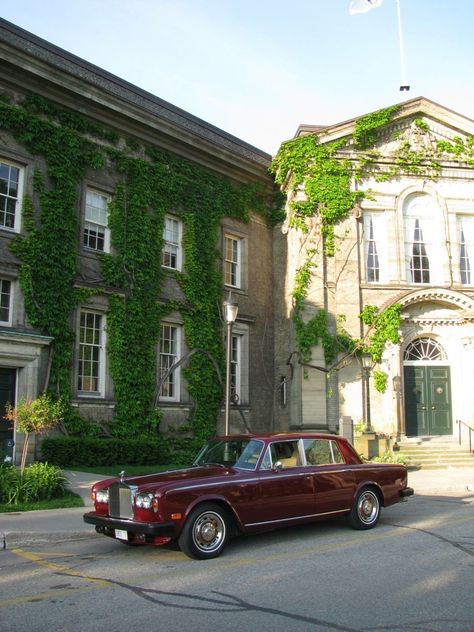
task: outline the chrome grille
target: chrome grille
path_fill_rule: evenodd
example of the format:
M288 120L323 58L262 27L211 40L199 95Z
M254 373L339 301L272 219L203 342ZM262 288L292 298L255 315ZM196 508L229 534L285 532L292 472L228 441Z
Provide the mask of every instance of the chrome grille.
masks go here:
M109 486L109 516L128 519L133 519L134 516L133 511L133 500L135 488L133 488L123 483L115 483Z

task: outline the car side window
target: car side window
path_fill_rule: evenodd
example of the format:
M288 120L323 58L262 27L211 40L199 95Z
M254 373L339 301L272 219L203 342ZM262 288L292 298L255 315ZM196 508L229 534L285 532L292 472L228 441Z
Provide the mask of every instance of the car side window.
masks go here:
M301 462L298 446L298 441L281 441L271 443L266 452L261 469L271 469L277 462L281 463L284 469L300 466Z
M343 463L344 460L335 441L331 440L319 439L314 440L306 439L303 442L306 459L308 465L322 465Z

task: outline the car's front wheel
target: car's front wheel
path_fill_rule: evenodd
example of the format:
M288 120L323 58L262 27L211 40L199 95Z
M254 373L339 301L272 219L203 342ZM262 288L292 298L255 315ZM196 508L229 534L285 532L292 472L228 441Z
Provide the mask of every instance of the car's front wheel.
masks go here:
M226 511L218 505L211 503L205 503L195 508L190 514L184 526L178 541L181 550L190 557L197 559L208 559L216 557L221 554L227 543L229 536L229 519Z
M369 529L375 527L378 521L380 514L380 499L378 494L374 489L366 487L360 490L357 495L349 516L349 523L354 529L361 530Z

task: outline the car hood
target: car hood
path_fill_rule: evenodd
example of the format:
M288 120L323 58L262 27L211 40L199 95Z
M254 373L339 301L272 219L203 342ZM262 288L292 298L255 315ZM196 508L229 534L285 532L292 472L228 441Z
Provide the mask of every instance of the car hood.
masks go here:
M207 480L210 478L220 479L219 478L232 476L238 473L234 468L209 465L207 466L197 466L184 469L174 470L139 476L124 477L123 482L128 485L136 486L141 490L155 489L157 487L164 487L171 483L177 484L191 482L189 481ZM122 480L118 477L104 480L94 485L94 489L103 489Z

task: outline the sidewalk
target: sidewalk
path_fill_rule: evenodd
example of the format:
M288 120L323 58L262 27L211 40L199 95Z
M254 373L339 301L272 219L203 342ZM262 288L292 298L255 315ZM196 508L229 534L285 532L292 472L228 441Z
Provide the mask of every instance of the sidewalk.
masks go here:
M70 482L70 489L83 498L85 506L77 508L0 514L0 549L12 549L27 546L32 544L57 543L63 541L94 537L95 533L94 526L83 523L82 515L89 510L92 505L89 495L90 489L93 483L106 477L98 475L72 471L64 471ZM415 496L440 496L448 494L474 497L474 467L470 468L451 468L440 470L422 470L408 471L408 484L415 489ZM413 498L408 501L413 503Z
M63 471L68 478L71 491L81 496L85 507L80 507L56 510L51 510L24 512L0 513L0 551L6 548L11 549L30 545L92 537L95 533L94 526L85 524L82 518L83 514L91 510L92 504L90 497L90 489L95 482L107 478L99 475L73 471Z
M469 494L474 493L474 466L469 468L456 468L452 467L444 469L409 470L408 475L408 485L414 488L416 495L442 495L446 493Z

